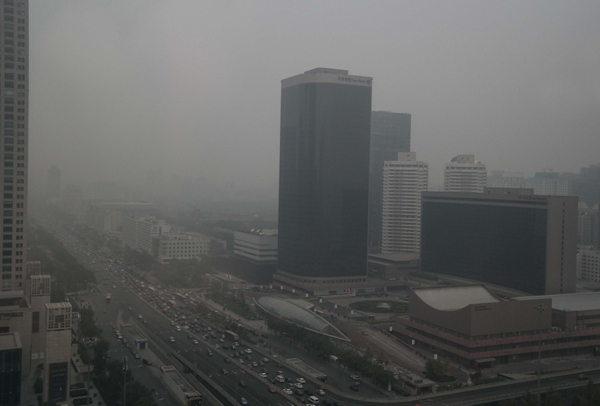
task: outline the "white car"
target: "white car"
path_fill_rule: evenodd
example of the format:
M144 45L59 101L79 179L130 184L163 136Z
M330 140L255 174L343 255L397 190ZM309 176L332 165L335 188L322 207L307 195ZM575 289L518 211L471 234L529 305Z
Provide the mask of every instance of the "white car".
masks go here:
M244 351L248 354L251 354L252 352L253 351L249 348L248 348Z
M240 364L244 364L244 360L240 358L239 360Z
M285 394L289 395L293 395L293 391L292 390L288 388L284 388L283 391Z
M173 343L175 342L175 338L174 337L170 337L170 342Z
M315 392L321 396L325 396L325 391L321 389L319 389Z
M294 386L299 389L302 389L303 387L304 386L300 383L295 383Z
M351 378L352 379L355 381L360 381L360 377L357 375L352 375Z
M200 343L196 340L193 340L193 344L197 345Z
M296 379L297 382L302 384L306 383L305 382L304 378L300 377Z
M267 378L267 374L265 372L261 372L263 373L260 373L260 377L265 378Z
M138 319L142 319L144 317L140 314L138 317Z
M265 363L268 363L269 361L269 359L265 357L261 360Z

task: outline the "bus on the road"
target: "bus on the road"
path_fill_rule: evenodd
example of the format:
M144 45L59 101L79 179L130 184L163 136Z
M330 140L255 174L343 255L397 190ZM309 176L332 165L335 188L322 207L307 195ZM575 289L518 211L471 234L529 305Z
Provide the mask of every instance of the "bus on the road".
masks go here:
M225 336L230 339L234 341L238 341L239 340L239 336L237 333L230 331L225 331Z

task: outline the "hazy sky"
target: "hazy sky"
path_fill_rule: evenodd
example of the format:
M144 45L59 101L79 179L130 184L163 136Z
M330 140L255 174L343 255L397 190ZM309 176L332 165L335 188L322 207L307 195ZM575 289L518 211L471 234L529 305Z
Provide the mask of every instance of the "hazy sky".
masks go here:
M412 113L412 144L418 158L430 162L430 184L441 184L444 163L456 154L471 152L491 169L519 170L529 174L544 169L578 172L579 167L600 162L600 1L587 1L337 1L71 0L31 0L30 7L30 161L32 186L45 186L47 169L53 164L59 165L65 180L98 179L143 179L149 168L220 182L234 182L237 188L271 187L278 181L280 80L318 66L347 69L353 74L374 76L373 109Z

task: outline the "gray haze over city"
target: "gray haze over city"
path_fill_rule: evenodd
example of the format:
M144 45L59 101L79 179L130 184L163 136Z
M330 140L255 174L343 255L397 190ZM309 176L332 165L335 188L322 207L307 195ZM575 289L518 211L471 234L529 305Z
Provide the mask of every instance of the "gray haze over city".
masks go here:
M186 178L207 189L229 187L243 195L276 199L279 161L280 81L318 66L347 69L351 74L373 76L373 110L412 113L412 150L430 164L430 190L442 185L443 165L456 154L472 153L491 170L523 171L528 177L537 171L578 172L580 167L600 162L600 2L449 1L445 2L354 1L244 2L201 1L41 0L30 2L31 51L30 176L32 194L44 193L47 169L55 163L61 169L64 185L106 180L143 185L150 171L168 182L174 176Z

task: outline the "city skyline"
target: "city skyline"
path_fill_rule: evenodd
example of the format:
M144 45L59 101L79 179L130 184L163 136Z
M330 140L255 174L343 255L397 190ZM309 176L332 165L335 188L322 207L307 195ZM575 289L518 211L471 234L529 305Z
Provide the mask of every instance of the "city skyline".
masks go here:
M306 2L294 5L248 3L230 8L216 3L182 3L183 7L170 7L164 3L64 2L37 2L32 5L32 51L38 62L31 72L31 92L37 96L32 105L32 191L44 190L45 173L52 164L60 164L65 185L77 181L122 179L141 182L151 167L161 167L165 174L207 179L205 184L232 184L238 189L262 189L275 196L278 165L278 78L317 66L340 66L375 77L373 109L412 114L412 149L431 165L431 186L442 185L443 165L454 155L472 152L492 170L518 170L530 175L545 168L572 172L599 161L593 151L599 150L596 78L599 4L583 4L573 8L567 1L541 11L530 3L444 3L432 7L419 3L345 3L341 14L340 3L321 4ZM229 23L222 26L216 22L225 17Z

